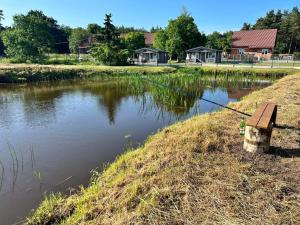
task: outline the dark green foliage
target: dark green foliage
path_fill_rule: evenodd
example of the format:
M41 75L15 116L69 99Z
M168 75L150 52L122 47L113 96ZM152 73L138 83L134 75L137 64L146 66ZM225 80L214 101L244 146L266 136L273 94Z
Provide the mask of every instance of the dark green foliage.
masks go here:
M105 65L126 65L128 57L129 57L129 53L127 49L125 49L127 44L128 44L132 51L136 43L133 44L135 37L129 41L121 44L120 35L116 27L112 23L112 14L106 14L104 21L104 26L99 37L96 42L91 49L91 56L98 62ZM130 35L131 38L135 35ZM126 36L125 39L126 41Z
M2 25L2 21L4 18L3 10L0 10L0 32L1 32L3 28Z
M2 26L2 23L1 23L4 18L3 11L4 10L0 10L0 56L4 54L4 45L2 39L1 34L4 29Z
M163 28L158 26L154 27L153 26L150 30L151 33L155 33L161 30L163 30Z
M93 24L88 24L87 28L87 32L90 34L100 34L102 30L101 26L97 25L99 24L91 23Z
M127 64L127 60L129 56L128 50L121 49L117 46L110 43L97 43L91 50L91 54L94 59L99 62L105 65L125 65Z
M110 14L106 14L105 16L104 23L104 27L102 31L103 38L103 42L112 44L113 45L119 44L119 33L116 28L112 23L112 15Z
M179 17L173 20L170 20L168 25L166 29L158 31L155 42L155 46L160 48L164 50L167 50L172 58L177 58L180 60L185 58L185 51L188 49L199 46L204 45L205 41L205 36L200 33L196 25L192 16L185 10L184 10Z
M122 38L122 42L124 46L129 52L131 54L133 54L134 50L136 50L145 47L145 40L144 33L142 32L129 32Z
M85 41L87 42L89 37L89 35L88 31L82 28L77 28L73 29L69 38L69 47L72 53L78 53L78 49L79 45Z
M222 34L218 32L213 32L213 33L207 36L207 39L206 46L215 49L222 50L226 52L229 52L231 48L232 36L232 32L227 32L223 34Z
M242 29L240 30L251 30L252 29L252 25L250 23L246 23L246 21L243 25Z
M45 58L45 53L49 53L53 48L55 41L53 34L51 31L51 27L49 27L49 19L40 11L31 11L26 15L17 15L13 17L14 22L13 27L4 31L2 34L3 41L6 48L5 52L8 56L13 58L20 62L24 62L28 61L33 62L39 62Z
M4 46L1 36L1 32L0 35L0 56L4 55L5 46Z
M116 28L119 34L125 34L131 32L144 32L142 33L148 32L143 28L139 28L129 27L121 26Z
M294 52L294 60L300 60L300 52Z
M1 36L4 44L6 48L5 53L9 56L20 62L24 62L28 61L33 62L39 62L44 60L46 53L56 52L63 53L68 52L68 48L66 44L60 45L57 43L66 42L67 38L65 31L57 24L57 21L50 17L45 16L41 11L30 10L26 16L21 14L13 17L14 23L12 27L4 31Z

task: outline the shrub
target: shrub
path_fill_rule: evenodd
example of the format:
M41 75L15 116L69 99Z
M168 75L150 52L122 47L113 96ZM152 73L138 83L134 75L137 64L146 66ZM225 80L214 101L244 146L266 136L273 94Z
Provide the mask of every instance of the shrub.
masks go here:
M118 46L107 43L98 43L100 44L96 44L91 50L91 54L94 59L99 62L105 65L114 65L112 66L121 65L125 65L127 64L127 60L129 55L128 50L121 50Z
M300 60L300 52L294 52L294 60Z

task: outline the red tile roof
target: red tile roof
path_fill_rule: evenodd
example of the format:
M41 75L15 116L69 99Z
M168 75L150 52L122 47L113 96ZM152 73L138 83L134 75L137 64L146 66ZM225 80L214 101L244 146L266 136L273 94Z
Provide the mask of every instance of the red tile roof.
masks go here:
M148 45L153 45L154 43L155 38L155 34L153 33L146 33L144 34L145 40L145 44Z
M234 32L232 38L232 48L243 48L241 47L248 48L274 48L275 46L277 33L277 29L266 29L264 30L258 30L240 31Z

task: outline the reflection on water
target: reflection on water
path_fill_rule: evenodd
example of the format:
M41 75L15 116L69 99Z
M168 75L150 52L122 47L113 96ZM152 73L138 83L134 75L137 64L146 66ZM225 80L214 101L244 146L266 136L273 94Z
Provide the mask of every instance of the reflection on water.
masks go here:
M117 155L122 153L128 141L123 137L130 135L135 144L143 142L147 136L164 127L179 120L185 119L197 114L217 110L219 107L197 99L201 97L213 100L225 105L229 102L233 102L254 90L263 87L259 85L241 84L231 88L213 83L173 83L173 85L194 93L196 97L185 97L173 91L159 88L133 80L122 79L113 80L74 82L66 82L29 85L0 85L0 224L10 224L22 220L30 210L36 207L43 197L45 193L61 191L66 193L81 184L86 185L89 179L91 170L113 160Z

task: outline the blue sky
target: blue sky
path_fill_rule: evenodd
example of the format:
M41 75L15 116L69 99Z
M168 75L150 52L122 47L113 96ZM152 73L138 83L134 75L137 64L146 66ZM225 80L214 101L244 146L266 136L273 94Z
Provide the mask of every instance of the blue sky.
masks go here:
M80 26L85 27L90 23L95 23L102 24L105 13L113 13L113 21L115 25L121 25L138 27L142 27L149 29L153 26L157 26L165 27L169 19L178 17L184 5L195 19L200 31L204 31L206 34L216 30L222 32L229 30L239 30L244 22L254 23L257 18L263 16L268 10L275 9L290 9L294 6L300 7L300 0L227 0L225 1L217 0L152 0L148 1L144 0L87 0L83 1L69 0L0 0L0 9L4 10L5 18L4 25L12 25L12 16L16 14L25 13L31 9L37 9L42 10L45 14L54 18L61 24L68 25L72 27L76 27Z

